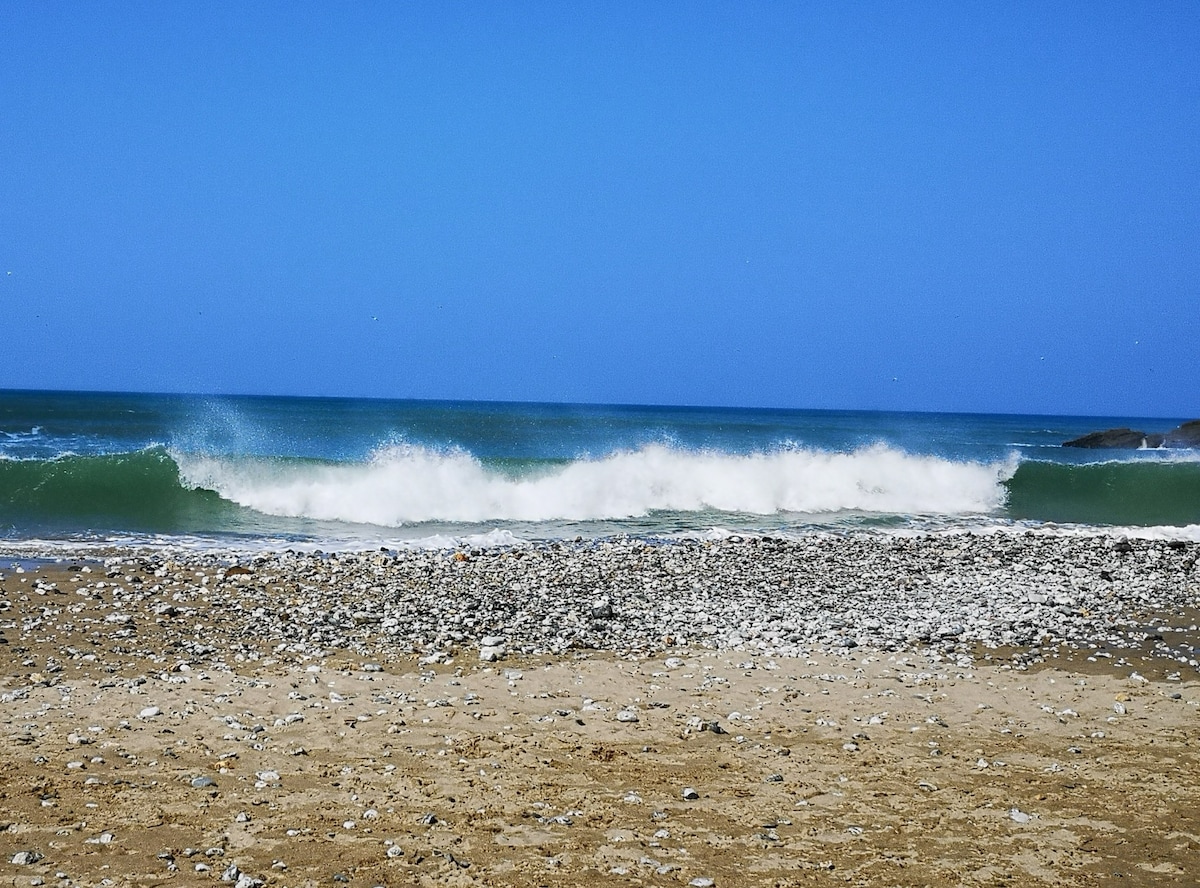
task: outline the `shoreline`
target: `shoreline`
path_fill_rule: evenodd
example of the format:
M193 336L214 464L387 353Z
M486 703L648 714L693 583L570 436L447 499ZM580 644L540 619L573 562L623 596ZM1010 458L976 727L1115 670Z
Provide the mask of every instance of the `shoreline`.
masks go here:
M424 884L495 885L746 885L1173 884L1200 866L1200 746L1194 738L1200 695L1195 656L1200 544L1096 537L962 536L651 543L627 539L510 549L314 555L144 552L0 574L0 885L81 885L258 884L275 886Z

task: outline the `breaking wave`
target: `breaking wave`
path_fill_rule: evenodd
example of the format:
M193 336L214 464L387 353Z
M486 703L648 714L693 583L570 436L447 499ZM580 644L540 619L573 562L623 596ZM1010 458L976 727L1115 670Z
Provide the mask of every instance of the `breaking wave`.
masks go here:
M1004 505L1002 481L1013 472L1013 465L960 462L906 453L880 445L846 453L798 449L742 454L686 450L657 445L591 459L486 464L467 452L408 446L384 446L363 462L351 463L291 458L251 458L174 453L163 447L110 455L63 455L47 460L0 459L0 520L16 526L145 530L167 532L198 530L262 531L264 516L394 527L431 522L455 523L620 520L660 513L735 513L756 515L836 513L939 514L988 513Z
M1101 462L1073 465L1038 461L1023 462L1006 485L1007 493L1006 513L1011 518L1086 524L1144 526L1168 525L1183 526L1200 523L1200 463L1191 458L1180 457L1164 459Z
M180 457L181 476L189 486L215 491L230 501L265 514L392 526L431 521L468 522L624 519L660 512L714 511L754 514L856 512L956 514L993 511L1004 504L1002 482L1013 466L958 462L908 454L880 445L848 453L794 449L748 454L688 451L657 445L592 459L490 466L462 450L440 451L414 446L391 446L377 451L368 462L357 464L322 464L201 457Z
M881 444L844 453L794 447L750 453L690 450L660 444L577 460L484 461L465 451L400 445L379 448L365 461L347 462L289 457L233 457L174 452L161 445L126 453L95 455L62 454L51 459L0 459L0 526L23 535L36 530L304 534L334 525L370 525L383 528L441 525L431 533L457 533L452 527L485 523L596 522L636 521L639 532L668 532L682 524L751 525L756 515L802 523L804 516L879 516L904 520L921 516L1137 526L1200 524L1200 461L1119 461L1078 465L1033 461L971 462L910 453Z

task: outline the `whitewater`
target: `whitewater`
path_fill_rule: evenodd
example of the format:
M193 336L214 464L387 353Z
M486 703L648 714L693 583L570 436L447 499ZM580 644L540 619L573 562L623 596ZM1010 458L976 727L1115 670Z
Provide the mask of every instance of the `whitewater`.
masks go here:
M388 446L361 464L310 466L281 465L278 461L176 456L184 482L193 487L213 490L234 503L270 515L342 521L397 527L427 521L473 522L626 519L662 512L723 512L759 515L848 512L903 514L960 514L992 512L1004 503L1002 481L1015 471L1015 461L985 464L910 455L881 444L846 453L791 449L749 454L686 451L657 445L548 468L535 468L520 477L489 469L477 458L464 451L439 452L416 446Z

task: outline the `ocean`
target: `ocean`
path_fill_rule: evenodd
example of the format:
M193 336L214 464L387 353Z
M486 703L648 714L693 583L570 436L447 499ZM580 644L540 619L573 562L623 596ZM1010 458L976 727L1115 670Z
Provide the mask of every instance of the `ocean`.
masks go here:
M1084 417L271 397L0 391L0 550L90 545L178 545L242 549L482 546L627 534L647 538L825 532L898 532L1005 528L1132 529L1200 540L1200 452L1193 450L1076 451L1060 443L1093 430L1121 426L1167 432L1184 418Z

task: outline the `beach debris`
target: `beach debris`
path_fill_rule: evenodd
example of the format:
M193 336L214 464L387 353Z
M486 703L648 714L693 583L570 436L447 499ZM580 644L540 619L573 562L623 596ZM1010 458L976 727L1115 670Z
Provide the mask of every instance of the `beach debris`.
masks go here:
M700 798L700 795L694 787L684 787L681 792L681 797L685 800L696 800Z

